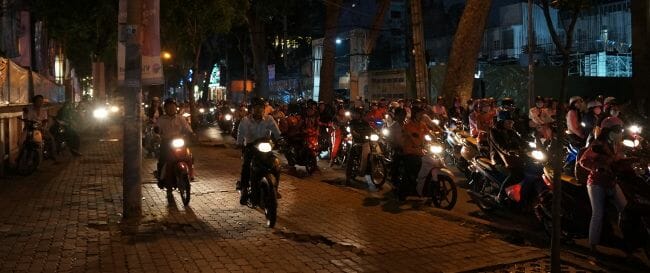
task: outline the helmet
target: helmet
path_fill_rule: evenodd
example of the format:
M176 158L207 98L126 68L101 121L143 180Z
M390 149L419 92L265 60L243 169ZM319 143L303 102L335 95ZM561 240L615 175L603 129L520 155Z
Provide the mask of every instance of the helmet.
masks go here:
M538 96L535 98L535 102L540 102L538 101L544 102L545 100L542 96Z
M352 109L352 113L354 113L362 115L364 114L364 110L363 107L355 107Z
M172 98L167 98L169 99L165 99L164 103L165 105L169 104L173 104L177 105L177 104L176 100Z
M601 124L601 128L606 129L612 129L618 126L621 127L623 127L623 122L620 118L616 117L609 117L605 119L604 119Z
M255 97L251 99L251 105L252 107L257 106L264 106L265 104L265 100L263 98L257 97Z
M576 102L581 100L583 99L579 96L574 96L570 98L569 103L571 105L572 105Z
M156 96L151 99L153 101L160 101L160 98Z
M399 108L400 106L401 105L397 102L394 101L390 103L390 107L393 108Z
M443 100L443 96L437 96L436 101L439 102Z
M511 98L507 97L501 100L501 106L514 106L514 100Z
M501 111L498 113L497 120L498 121L512 120L511 112L506 110L507 111Z
M594 101L590 101L587 105L588 110L589 109L597 107L601 107L602 105L599 101L595 100Z
M608 97L604 99L604 104L609 105L607 104L615 105L617 104L616 99L615 97Z

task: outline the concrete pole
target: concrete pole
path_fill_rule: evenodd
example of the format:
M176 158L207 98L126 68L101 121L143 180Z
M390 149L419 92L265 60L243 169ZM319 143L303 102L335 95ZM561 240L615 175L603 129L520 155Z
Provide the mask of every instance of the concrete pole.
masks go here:
M141 21L142 5L141 0L127 0L127 24L123 29L124 38L126 38L125 67L125 82L123 87L124 103L123 154L124 154L123 169L123 217L126 219L138 219L141 215L142 198L141 179L142 150L141 135L141 109L142 95L141 86L141 54L138 33Z
M535 65L534 60L534 54L536 39L535 40L533 13L533 0L528 0L528 29L527 27L528 35L528 108L533 107L535 95L534 94L534 69Z

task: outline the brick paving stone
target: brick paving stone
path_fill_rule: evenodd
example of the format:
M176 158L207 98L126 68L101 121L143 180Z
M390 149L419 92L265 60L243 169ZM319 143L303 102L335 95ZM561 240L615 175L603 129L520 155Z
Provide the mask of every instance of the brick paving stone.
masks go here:
M283 175L280 190L283 196L279 203L279 220L275 229L265 228L262 212L240 206L234 184L238 178L240 154L229 148L200 146L193 147L198 181L192 183L192 200L189 207L183 207L176 192L169 201L164 191L158 189L151 173L155 167L155 159L143 159L143 216L137 226L123 222L121 215L122 152L121 141L100 141L90 139L84 142L83 156L38 173L33 177L0 180L0 256L0 272L27 271L36 272L344 272L453 272L479 269L510 262L543 258L544 252L536 248L512 245L487 232L416 209L404 209L397 213L385 212L383 207L371 204L382 193L371 195L358 190L320 182L340 178L340 173L324 170L322 176L300 178ZM24 256L38 259L22 260Z

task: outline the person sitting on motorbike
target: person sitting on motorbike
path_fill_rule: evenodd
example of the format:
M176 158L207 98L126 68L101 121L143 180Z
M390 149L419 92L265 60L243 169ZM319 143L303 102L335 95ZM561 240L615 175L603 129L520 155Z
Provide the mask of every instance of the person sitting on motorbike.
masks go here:
M513 158L523 150L526 144L519 134L514 129L514 124L515 124L509 111L501 111L498 116L496 126L490 130L489 139L491 150L490 148L491 159L494 163L501 161L506 168L515 168L518 162Z
M314 159L319 155L319 140L320 132L319 117L318 112L317 103L313 101L309 101L304 112L302 127L302 131L304 134L305 139L304 140L308 146L311 152ZM316 166L314 170L319 171L318 166Z
M80 146L80 138L78 134L71 125L76 121L76 116L77 114L73 104L71 101L66 101L62 107L60 108L55 117L55 121L65 128L65 138L67 143L69 144L71 153L76 156L81 156L81 153L79 152Z
M177 105L176 101L170 98L165 100L164 107L165 115L163 115L158 118L155 130L161 137L161 146L155 174L156 178L162 177L162 168L171 155L171 143L176 138L189 135L194 137L194 133L191 127L185 118L178 114ZM195 179L193 166L190 166L190 176L193 181ZM165 188L164 181L159 180L158 185L161 189Z
M388 127L387 143L390 148L391 154L389 154L392 163L391 166L391 176L392 182L395 187L399 187L399 181L400 183L399 174L399 169L401 162L403 153L402 140L402 134L406 119L406 111L402 108L395 108L393 111L393 118L394 122Z
M371 108L370 109L367 113L365 117L365 120L374 128L379 128L382 127L376 123L379 122L383 122L384 118L384 113L379 107L378 103L374 100L371 104Z
M475 107L475 111L469 115L469 119L470 129L470 133L473 137L478 138L481 133L485 133L489 131L493 127L494 121L494 117L491 111L491 107L489 101L485 100L481 100L478 104L478 107Z
M294 162L294 157L287 154L291 153L290 148L297 152L304 144L304 132L302 131L303 125L303 118L302 120L300 105L293 103L288 106L288 116L284 119L278 121L281 134L287 145L281 148L285 149L282 152L286 157L288 164L288 172L291 174L295 174L296 170L295 166L297 162Z
M332 166L334 162L337 157L343 140L347 133L345 130L349 120L348 116L346 116L346 108L340 107L337 112L337 115L333 118L332 123L331 139L332 143L330 161L329 165Z
M536 130L537 135L540 139L549 140L551 139L552 135L551 125L554 121L548 113L543 97L537 96L535 100L535 106L529 110L529 128Z
M52 160L57 161L56 157L55 159L56 145L55 140L48 127L49 119L47 109L44 108L45 101L43 95L35 95L32 99L32 105L23 109L23 118L30 121L40 122L41 126L41 132L44 140L46 140L45 143L49 143L49 147L47 147L51 152L49 153ZM26 134L21 135L21 144L26 139ZM27 127L24 128L26 131Z
M620 215L627 204L627 200L617 182L616 176L612 168L615 162L621 160L624 156L622 152L621 144L624 130L622 121L616 117L611 117L604 119L601 125L601 132L585 151L579 160L579 164L590 172L587 183L587 188L592 210L592 213L589 228L589 244L592 251L596 252L596 248L600 241L600 236L604 218L604 210L607 199L612 199Z
M453 103L452 107L449 109L448 114L449 112L449 117L457 120L461 122L465 121L467 115L467 111L462 105L460 97L455 97Z
M444 105L443 97L438 95L435 106L434 104L432 108L433 117L439 119L443 122L447 120L448 118L448 114L446 109Z
M568 139L571 145L575 147L580 147L584 146L586 139L583 129L581 125L582 119L582 109L584 102L582 98L578 96L575 96L570 98L568 111L566 115L566 121L568 133Z
M160 116L164 115L163 109L160 102L160 98L158 97L153 97L147 110L147 114L148 122L152 124L155 124Z
M584 133L587 137L587 143L591 142L595 136L597 131L599 131L599 125L601 120L602 112L602 106L600 102L596 100L588 102L587 106L588 112L583 116L582 123Z
M369 123L363 119L363 108L358 107L353 109L352 114L352 118L349 123L350 130L351 136L352 134L353 145L360 145L361 149L360 160L359 173L365 174L365 179L368 185L368 190L372 192L377 191L377 189L372 180L370 173L372 166L369 166L370 145L369 138L373 130ZM348 163L348 168L352 167L352 163ZM350 153L353 152L351 148ZM349 181L345 182L349 184Z
M253 98L252 103L252 114L242 119L239 125L238 133L236 141L236 145L242 149L243 155L243 160L239 189L248 189L250 181L252 158L256 149L254 145L258 140L266 138L270 135L274 139L279 139L281 135L277 124L271 116L264 114L265 107L264 100L260 98ZM241 205L246 205L248 198L247 193L241 195L240 202ZM258 196L253 196L252 202L255 204L259 203ZM257 193L258 189L253 189L252 192ZM278 193L277 197L280 198L279 191ZM253 187L257 186L254 182Z

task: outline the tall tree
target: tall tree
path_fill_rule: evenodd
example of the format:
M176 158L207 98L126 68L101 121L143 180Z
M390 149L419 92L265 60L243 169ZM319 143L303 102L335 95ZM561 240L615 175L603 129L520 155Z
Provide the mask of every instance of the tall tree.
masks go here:
M479 54L484 31L491 6L492 0L467 0L452 46L445 78L443 85L442 93L448 103L456 96L460 96L462 101L465 101L471 97L478 54Z
M322 63L320 75L319 101L331 102L334 98L335 59L335 44L337 32L339 15L340 15L342 0L329 0L325 2L326 11L325 26L325 35L323 41L323 48Z

